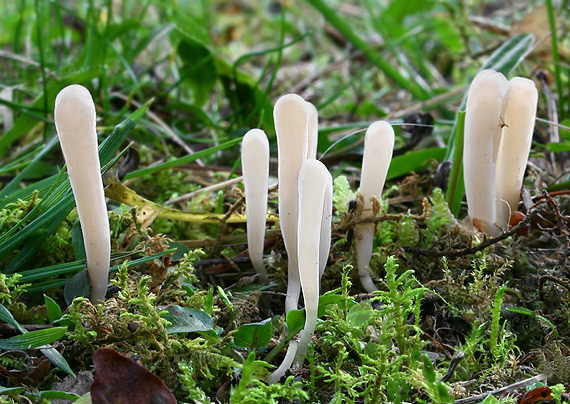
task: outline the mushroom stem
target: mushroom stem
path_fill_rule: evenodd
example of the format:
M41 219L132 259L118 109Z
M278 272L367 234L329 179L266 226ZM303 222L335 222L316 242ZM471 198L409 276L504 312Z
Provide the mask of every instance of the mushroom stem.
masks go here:
M243 139L241 151L243 176L246 206L248 250L253 266L259 276L261 283L267 283L267 272L263 262L263 251L267 210L268 188L269 164L269 142L265 133L259 129L252 129L246 133Z
M360 218L373 217L378 213L374 211L373 199L379 200L382 192L390 163L392 158L395 134L391 126L387 121L377 121L370 125L365 134L364 149L360 187L358 192L362 197L362 207L360 211ZM355 225L357 263L360 281L365 290L370 293L378 289L371 278L369 264L372 256L375 227L375 223L367 223Z
M475 226L490 236L497 236L501 230L496 225L497 219L496 168L499 146L504 123L504 108L509 86L508 82L502 74L491 70L484 70L476 75L470 87L466 106L464 146L464 179L468 209L468 213Z
M110 230L107 210L105 200L98 150L96 128L96 114L94 102L89 91L81 85L71 85L61 90L56 98L54 115L56 128L67 167L81 225L87 259L87 268L91 281L91 301L95 303L104 301L107 289L110 260Z
M283 360L279 367L265 379L268 384L273 384L279 381L285 373L291 366L296 354L299 342L292 339L289 343L287 351Z
M496 173L497 211L497 222L502 230L506 230L512 213L517 210L522 184L531 146L538 102L538 92L533 81L525 78L515 77L509 81L508 102L504 114L505 124L499 148Z
M276 103L274 109L274 117L278 148L279 215L280 227L288 257L288 285L284 311L288 312L293 309L297 309L300 292L300 285L297 258L297 223L298 209L297 205L298 193L297 187L300 167L309 154L309 128L315 119L315 110L299 96L294 94L288 94L281 97Z
M332 177L323 163L313 158L303 163L300 171L298 187L299 191L298 244L298 257L299 271L303 294L306 316L305 325L301 335L294 362L293 367L301 367L303 360L302 355L306 355L308 344L312 338L317 322L319 297L320 291L321 259L324 249L323 241L327 243L327 255L330 248L330 237L323 237L323 230L330 229L330 216L328 216L328 226L323 223L328 211L332 211L332 206L325 206L332 203Z

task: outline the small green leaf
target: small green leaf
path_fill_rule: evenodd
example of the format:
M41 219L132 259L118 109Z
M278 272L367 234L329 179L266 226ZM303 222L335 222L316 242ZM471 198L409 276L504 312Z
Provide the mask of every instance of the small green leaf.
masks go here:
M75 404L92 404L91 394L90 393L86 393L86 394L82 396L77 400L76 399Z
M73 223L72 230L72 247L75 254L75 259L79 261L80 260L86 260L86 255L83 236L81 226L79 219L78 219Z
M52 328L28 332L28 333L19 335L6 339L0 340L0 349L11 350L23 350L41 347L41 346L50 344L63 336L67 330L65 327L55 327Z
M427 354L423 354L423 374L426 380L429 384L434 384L436 381L436 375L433 363Z
M44 300L48 317L50 323L53 324L53 322L61 318L62 318L63 314L61 309L57 303L50 297L44 294Z
M491 394L490 394L479 404L500 404L500 402L496 397Z
M206 312L190 308L178 306L171 306L159 312L161 316L171 323L167 328L168 334L181 333L199 332L214 331L214 325L212 317Z
M91 287L87 269L83 269L68 280L65 285L64 290L64 297L67 303L70 305L74 298L79 297L84 297L89 298L91 291Z
M345 297L335 294L326 294L319 297L318 317L320 318L324 316L331 305L335 304L340 307L342 307L342 304ZM347 301L347 309L351 308L357 304L355 300L350 297Z
M239 347L256 349L267 346L271 339L273 332L271 317L258 323L245 324L240 327L234 336L234 344Z
M373 309L368 302L361 302L361 303L349 309L346 319L349 325L353 327L361 328L365 328L368 324L372 314Z
M288 330L288 335L296 335L304 327L305 323L305 310L303 309L301 310L291 310L287 313L286 318L286 322ZM323 298L321 297L320 301Z
M39 393L39 398L42 399L46 399L51 400L56 399L67 400L71 400L72 402L76 402L80 397L80 396L74 393L64 392L66 391L52 390L47 390Z

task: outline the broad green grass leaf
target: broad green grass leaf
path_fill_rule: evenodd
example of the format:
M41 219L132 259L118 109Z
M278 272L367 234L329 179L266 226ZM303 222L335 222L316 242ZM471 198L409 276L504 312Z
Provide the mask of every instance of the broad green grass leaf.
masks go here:
M48 345L61 338L68 329L65 327L56 327L33 331L5 339L0 340L0 349L11 350L24 350L36 348L46 345Z
M393 158L390 165L387 176L387 180L389 180L408 174L413 171L420 171L430 167L434 160L438 162L442 161L446 150L445 148L429 148L407 153Z
M38 280L48 278L65 275L73 274L85 268L85 260L79 260L67 263L59 264L52 266L34 269L22 272L21 273L20 283L30 283L35 284ZM129 268L146 262L176 251L175 247L167 250L148 256L132 260L128 264ZM110 261L123 260L136 253L137 252L131 252L124 254L113 254ZM122 264L122 261L121 264L115 265L110 268L110 272L116 272ZM32 288L28 288L28 293Z
M555 152L555 153L566 152L570 151L570 144L566 143L548 143L547 146L548 151Z

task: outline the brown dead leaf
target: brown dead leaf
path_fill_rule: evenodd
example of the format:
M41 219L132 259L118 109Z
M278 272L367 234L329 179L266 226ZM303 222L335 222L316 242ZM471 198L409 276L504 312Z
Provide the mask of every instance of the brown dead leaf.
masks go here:
M93 360L96 371L95 380L91 387L92 404L176 404L176 399L159 377L153 374L133 360L122 355L112 349L100 348L94 353Z

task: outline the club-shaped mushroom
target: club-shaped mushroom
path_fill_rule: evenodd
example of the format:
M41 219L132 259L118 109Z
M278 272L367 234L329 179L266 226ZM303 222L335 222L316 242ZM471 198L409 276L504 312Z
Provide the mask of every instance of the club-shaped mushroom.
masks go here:
M299 275L297 261L297 236L298 192L297 187L300 167L309 154L309 133L311 127L316 127L316 109L296 94L287 94L278 99L274 108L274 117L278 149L279 214L280 227L288 257L288 285L285 306L285 312L297 309L300 291Z
M309 159L303 163L300 171L298 187L299 191L298 230L298 259L299 271L304 301L306 318L304 327L299 341L293 366L301 366L303 360L302 356L306 354L308 345L316 328L320 289L321 269L326 262L330 248L331 216L329 212L332 212L332 176L322 162L314 159Z
M362 199L362 206L359 210L361 219L374 217L377 213L374 209L374 199L379 202L393 153L395 135L393 129L387 121L377 121L370 125L365 134L364 150L360 186L358 192ZM355 226L356 246L357 263L360 281L365 290L371 293L377 289L371 277L369 265L372 256L374 235L376 227L375 223L362 223Z
M512 213L516 211L518 206L522 184L531 146L535 123L538 99L538 92L533 81L525 78L515 77L509 81L508 100L504 114L504 126L498 153L496 177L497 211L497 222L502 230L506 230Z
M494 237L507 228L511 214L517 209L522 183L530 149L538 99L538 93L532 80L516 77L509 81L500 73L490 70L483 70L474 79L470 88L466 108L464 154L464 177L469 217L477 228L488 235Z
M269 165L269 142L264 131L257 129L252 129L246 133L242 142L241 155L246 207L247 227L248 251L253 265L262 283L267 283L267 273L263 261L263 251L267 210Z
M89 91L81 85L71 85L61 90L56 98L54 115L56 128L67 167L72 189L75 199L83 236L87 261L87 268L91 281L91 301L95 303L104 301L107 288L110 262L110 229L99 160L96 127L96 114L94 102Z
M497 224L496 168L500 139L504 124L504 107L509 85L505 77L500 73L490 70L484 70L476 75L470 87L466 107L464 145L464 178L469 217L474 225L480 230L491 236L499 235L500 229Z

